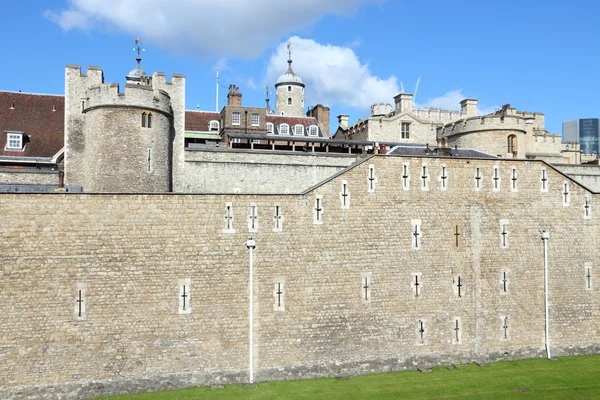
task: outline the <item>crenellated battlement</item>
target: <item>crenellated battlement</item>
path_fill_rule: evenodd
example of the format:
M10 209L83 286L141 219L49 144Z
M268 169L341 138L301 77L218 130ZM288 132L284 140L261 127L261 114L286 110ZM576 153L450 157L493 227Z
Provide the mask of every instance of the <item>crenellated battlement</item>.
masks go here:
M393 112L393 108L391 104L381 103L376 103L378 104L373 104L371 107L371 116L385 116L390 114Z
M93 86L87 89L86 94L87 100L84 112L101 107L127 107L145 109L161 112L164 114L172 115L170 97L166 91L159 89L154 89L150 86L144 85L125 84L125 92L120 92L120 86L116 83L110 83Z
M460 111L452 110L444 110L436 108L414 108L413 113L418 117L425 120L439 122L455 121L460 119L466 117L466 114Z
M521 113L508 113L504 115L498 114L490 114L483 116L472 117L461 119L445 125L438 129L438 136L445 137L468 132L486 131L493 130L498 130L502 131L511 130L526 132L531 128L543 128L543 114L541 114L542 118L540 126L540 113Z

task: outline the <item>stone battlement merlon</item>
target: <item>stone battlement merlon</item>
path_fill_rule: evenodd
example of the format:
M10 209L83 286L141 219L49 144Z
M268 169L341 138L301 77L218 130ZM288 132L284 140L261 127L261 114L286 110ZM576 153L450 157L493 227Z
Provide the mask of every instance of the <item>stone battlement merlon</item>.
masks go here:
M432 108L414 108L413 111L416 116L422 119L437 121L450 120L457 120L466 117L466 114L460 111L456 110L446 110L430 107Z
M109 83L89 87L86 92L87 99L84 112L101 107L127 107L151 110L162 113L167 115L171 115L170 97L168 93L161 89L157 89L144 85L126 84L124 92L120 92L120 87L118 83Z
M155 72L152 76L152 84L165 85L176 85L180 86L184 84L185 80L185 75L178 73L171 73L171 80L167 80L167 74L164 72Z
M442 127L438 128L438 136L451 136L457 134L462 134L466 132L471 132L493 130L513 130L526 132L529 118L519 115L510 115L488 114L489 115L465 118L445 125Z

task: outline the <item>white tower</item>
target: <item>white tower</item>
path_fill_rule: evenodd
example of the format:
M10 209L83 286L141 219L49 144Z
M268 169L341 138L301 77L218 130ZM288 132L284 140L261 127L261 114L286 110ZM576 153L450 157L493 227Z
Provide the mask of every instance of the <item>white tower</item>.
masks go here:
M287 46L289 55L288 64L288 68L285 74L281 75L278 79L275 85L276 91L276 115L293 116L304 116L304 92L305 86L301 78L293 72L292 68L291 47L291 42Z

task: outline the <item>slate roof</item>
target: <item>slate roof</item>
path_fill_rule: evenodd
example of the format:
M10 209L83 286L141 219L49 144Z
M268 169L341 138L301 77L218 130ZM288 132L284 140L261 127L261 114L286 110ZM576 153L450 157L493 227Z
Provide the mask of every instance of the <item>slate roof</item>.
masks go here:
M0 91L0 156L31 157L52 157L63 147L64 137L64 96ZM24 151L5 151L7 138L6 131L24 132Z
M429 148L425 145L414 144L406 145L397 145L388 149L386 154L391 155L416 156L423 157L432 157L449 156L465 158L478 158L495 159L499 157L470 148L446 148L442 149L436 148Z

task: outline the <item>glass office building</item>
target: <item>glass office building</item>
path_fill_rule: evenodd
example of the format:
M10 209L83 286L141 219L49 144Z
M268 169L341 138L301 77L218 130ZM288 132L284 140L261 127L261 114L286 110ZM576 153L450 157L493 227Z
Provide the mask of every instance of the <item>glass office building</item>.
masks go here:
M563 123L563 142L579 142L581 150L584 154L594 154L599 155L600 121L598 118L590 118L586 119L581 119L569 121Z

